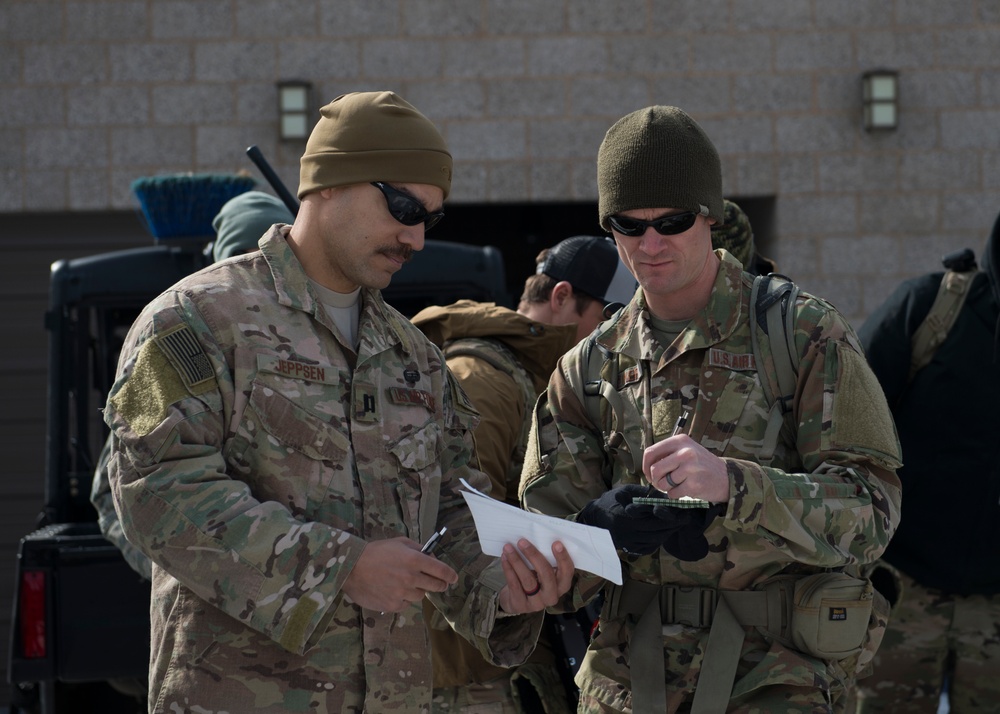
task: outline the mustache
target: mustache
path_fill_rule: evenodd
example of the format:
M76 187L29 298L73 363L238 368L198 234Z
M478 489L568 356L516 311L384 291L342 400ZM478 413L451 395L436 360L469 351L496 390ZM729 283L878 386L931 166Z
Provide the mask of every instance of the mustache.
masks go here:
M401 246L389 247L381 249L379 253L391 258L397 258L406 263L411 262L414 250L408 246L403 245Z

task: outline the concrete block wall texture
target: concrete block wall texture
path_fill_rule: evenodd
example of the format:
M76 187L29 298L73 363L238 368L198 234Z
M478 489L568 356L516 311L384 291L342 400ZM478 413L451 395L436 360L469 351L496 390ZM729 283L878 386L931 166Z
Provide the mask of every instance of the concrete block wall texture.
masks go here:
M4 0L0 10L0 213L87 211L136 208L128 185L137 176L177 171L252 170L242 151L257 143L292 188L303 143L277 140L277 81L302 78L314 84L314 110L342 92L388 88L397 91L439 124L456 157L454 204L596 200L595 156L605 130L623 114L650 104L678 104L701 122L723 155L725 194L734 197L773 197L775 210L770 252L783 270L859 322L904 278L937 268L941 254L964 246L980 249L1000 207L1000 5L992 0L622 0L368 0L364 3L307 0ZM861 129L861 73L881 66L899 71L899 129L872 135Z

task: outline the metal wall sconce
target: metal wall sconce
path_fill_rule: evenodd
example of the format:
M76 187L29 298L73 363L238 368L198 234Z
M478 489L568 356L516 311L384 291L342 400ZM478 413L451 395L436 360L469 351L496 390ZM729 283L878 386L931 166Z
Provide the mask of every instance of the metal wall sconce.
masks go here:
M303 140L309 137L309 109L312 84L306 81L279 81L278 86L279 116L279 135L282 140Z
M897 128L898 100L898 72L884 69L867 71L862 75L863 87L864 127L866 131L881 130L893 130Z

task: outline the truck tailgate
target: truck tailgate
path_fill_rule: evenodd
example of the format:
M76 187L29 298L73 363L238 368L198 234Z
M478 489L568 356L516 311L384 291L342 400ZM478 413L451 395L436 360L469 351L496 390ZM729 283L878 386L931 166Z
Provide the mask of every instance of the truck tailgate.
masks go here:
M9 680L13 682L53 679L68 682L100 681L120 677L146 677L149 658L149 615L150 585L128 566L117 549L100 534L96 523L47 525L21 539L18 556L18 570L13 609Z

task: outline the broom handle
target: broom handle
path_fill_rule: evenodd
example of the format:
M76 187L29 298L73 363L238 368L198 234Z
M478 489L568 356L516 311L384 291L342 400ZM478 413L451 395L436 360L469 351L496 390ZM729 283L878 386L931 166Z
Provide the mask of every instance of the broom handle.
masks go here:
M297 215L299 207L299 203L296 199L290 192L275 172L260 150L256 145L252 145L245 151L250 159L258 168L276 193L293 215Z

